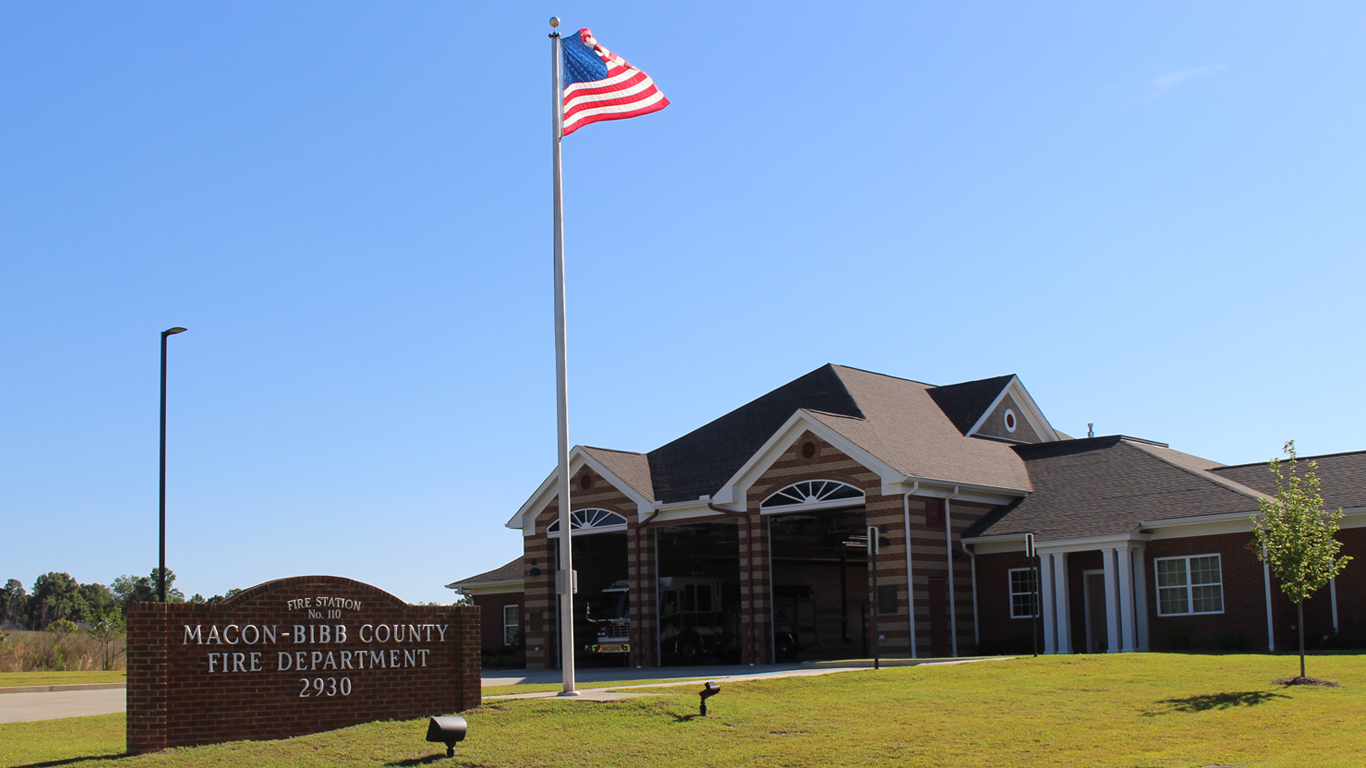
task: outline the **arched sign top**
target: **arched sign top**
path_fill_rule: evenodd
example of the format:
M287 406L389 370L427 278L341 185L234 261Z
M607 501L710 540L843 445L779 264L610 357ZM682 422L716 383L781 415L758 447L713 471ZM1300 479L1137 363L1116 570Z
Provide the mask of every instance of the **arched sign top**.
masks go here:
M589 508L572 511L570 515L571 535L577 535L622 530L627 527L627 519L621 514L598 508ZM561 522L557 519L547 527L547 536L559 536Z
M804 506L829 503L864 498L864 492L843 482L832 480L812 480L793 484L773 493L760 504L760 509L772 509L799 505Z

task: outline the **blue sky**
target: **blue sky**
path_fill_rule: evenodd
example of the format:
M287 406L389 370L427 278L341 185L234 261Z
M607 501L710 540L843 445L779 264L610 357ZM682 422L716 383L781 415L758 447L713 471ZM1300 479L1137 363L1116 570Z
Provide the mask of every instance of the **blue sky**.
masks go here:
M553 467L555 426L550 221L549 15L557 14L651 74L673 105L640 119L587 126L564 142L572 441L644 452L828 361L938 384L1016 372L1058 430L1144 436L1229 464L1266 460L1292 437L1305 455L1366 449L1359 412L1366 173L1366 55L1361 4L918 4L332 3L0 4L0 580L65 570L84 583L149 572L156 564L158 332L178 324L191 330L171 340L167 561L188 593L212 594L280 577L323 572L365 580L411 601L450 600L444 583L506 563L521 547L504 523Z

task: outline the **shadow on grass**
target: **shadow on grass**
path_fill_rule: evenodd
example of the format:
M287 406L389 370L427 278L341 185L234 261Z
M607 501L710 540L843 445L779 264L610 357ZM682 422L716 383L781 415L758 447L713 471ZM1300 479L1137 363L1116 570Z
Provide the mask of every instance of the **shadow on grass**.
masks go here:
M53 768L57 766L71 766L123 759L133 756L125 753L79 757L60 760L46 761L21 765L14 768Z
M1176 712L1192 713L1255 706L1267 703L1275 699L1290 699L1288 695L1267 691L1246 691L1244 692L1209 694L1157 701L1159 707L1144 712L1144 716L1154 716Z
M402 767L427 765L444 761L448 759L444 753L436 754L421 758L406 759L401 761L388 763L389 766L404 766Z

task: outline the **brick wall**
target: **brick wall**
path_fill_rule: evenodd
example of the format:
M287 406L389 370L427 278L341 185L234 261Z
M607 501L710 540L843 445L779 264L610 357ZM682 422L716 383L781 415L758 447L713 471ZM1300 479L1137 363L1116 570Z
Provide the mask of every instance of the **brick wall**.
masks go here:
M127 636L127 750L135 754L176 747L249 739L275 739L329 730L374 720L415 718L464 710L480 704L480 609L473 606L411 606L374 587L340 577L306 576L267 582L216 605L142 603L129 606Z
M918 657L948 655L952 650L952 618L956 618L959 655L969 655L974 649L972 564L969 557L962 555L953 559L953 594L950 602L948 590L949 550L962 548L961 533L992 509L990 505L954 500L947 502L951 539L945 532L945 500L913 496L909 502L916 623L916 645ZM900 567L904 574L905 558L903 549L899 557Z
M504 608L509 605L516 605L519 610L519 620L521 628L525 630L525 620L523 604L523 593L519 592L474 595L472 599L473 604L481 609L481 648L484 653L497 654L517 645L505 645Z
M1148 597L1147 606L1151 641L1154 647L1159 646L1165 630L1204 634L1216 638L1238 634L1247 639L1249 649L1266 649L1267 621L1264 577L1262 564L1251 547L1252 535L1242 533L1155 540L1147 543L1144 558ZM1220 554L1223 601L1223 613L1182 616L1158 616L1158 587L1154 560L1165 557L1207 555Z
M1353 557L1353 561L1349 562L1342 574L1337 577L1337 594L1340 625L1344 627L1351 625L1358 627L1366 625L1366 528L1353 528L1340 531L1336 538L1343 543L1341 554ZM1311 601L1320 600L1316 595Z
M1021 568L1033 568L1038 562L1029 558L1021 551L977 556L978 612L981 642L995 652L1023 652L1032 649L1031 633L1035 632L1035 619L1027 617L1012 618L1009 570ZM1038 620L1037 641L1039 651L1043 650L1042 616ZM1070 596L1079 603L1080 598L1073 592Z

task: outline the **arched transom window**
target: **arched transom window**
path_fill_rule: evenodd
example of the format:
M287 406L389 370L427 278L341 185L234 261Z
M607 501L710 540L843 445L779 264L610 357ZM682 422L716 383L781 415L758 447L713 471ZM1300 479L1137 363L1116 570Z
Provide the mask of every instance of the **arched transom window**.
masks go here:
M623 530L627 528L627 519L622 515L605 509L595 508L574 510L570 514L571 535L576 535ZM560 530L560 523L558 518L547 527L547 535L551 537L558 537Z
M760 505L761 509L768 510L799 505L806 506L813 505L832 506L846 500L861 499L865 496L862 491L848 484L832 480L813 480L793 484L776 492L765 499Z

